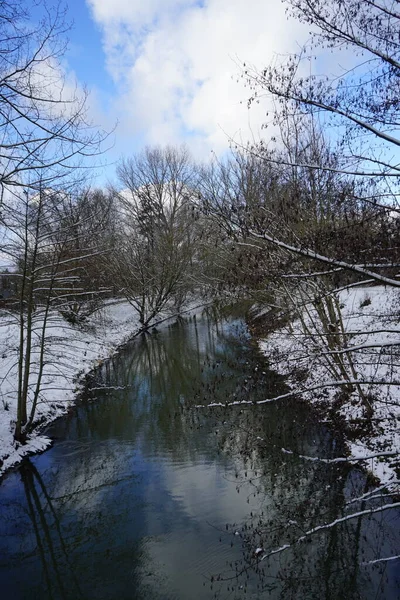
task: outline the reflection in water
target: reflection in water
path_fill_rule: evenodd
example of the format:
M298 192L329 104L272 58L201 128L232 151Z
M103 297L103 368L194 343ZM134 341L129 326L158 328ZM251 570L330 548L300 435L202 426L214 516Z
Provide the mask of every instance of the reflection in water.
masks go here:
M26 496L28 512L31 521L42 566L43 574L49 597L67 598L66 585L76 598L82 597L78 581L74 572L74 568L68 557L68 553L61 529L57 514L54 508L52 500L48 494L41 477L34 465L28 460L21 466L20 473Z
M362 566L367 561L396 553L398 514L393 510L360 517L319 532L300 544L294 542L311 528L388 501L380 498L345 504L370 490L364 474L348 466L301 461L295 453L331 457L343 454L338 438L315 418L310 408L297 401L235 409L195 410L193 405L237 399L259 399L285 391L281 378L269 372L248 337L242 320L217 320L207 315L140 338L96 372L86 400L68 417L54 424L49 432L58 440L49 451L23 463L19 470L7 476L0 487L0 588L5 599L114 599L291 598L346 599L367 598L397 598L398 577L394 564ZM260 556L285 544L292 547L260 562ZM282 448L291 449L295 454L284 454Z

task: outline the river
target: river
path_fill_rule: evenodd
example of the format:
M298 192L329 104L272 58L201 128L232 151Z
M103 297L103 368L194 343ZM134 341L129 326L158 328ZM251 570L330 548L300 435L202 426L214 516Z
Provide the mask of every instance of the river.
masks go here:
M205 409L196 406L233 400L259 400L286 392L284 380L269 370L240 317L220 318L210 313L181 321L136 339L94 373L84 397L70 414L52 424L46 433L54 439L54 445L44 453L27 459L0 482L0 597L4 600L153 600L186 600L251 598L341 600L399 598L400 580L396 562L365 564L377 558L399 553L399 512L393 509L362 515L302 537L310 529L388 502L380 499L351 502L372 489L364 472L352 466L305 460L296 455L330 458L344 455L340 437L306 404L294 399L257 406ZM286 544L288 548L267 556Z

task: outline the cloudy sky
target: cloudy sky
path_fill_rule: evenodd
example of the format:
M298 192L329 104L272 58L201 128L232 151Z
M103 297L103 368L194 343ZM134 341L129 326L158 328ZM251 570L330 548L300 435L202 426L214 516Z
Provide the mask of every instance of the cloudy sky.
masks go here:
M91 93L90 103L92 116L96 123L109 129L117 122L114 147L109 155L111 160L136 151L146 144L186 143L196 158L204 159L213 151L220 155L228 146L230 137L244 140L258 136L268 108L263 101L249 111L245 103L249 93L238 78L240 64L245 61L260 67L269 63L278 55L297 50L307 38L307 31L294 21L287 19L281 0L88 0L69 0L69 15L75 25L70 34L70 47L66 56L66 66L81 84L86 84Z

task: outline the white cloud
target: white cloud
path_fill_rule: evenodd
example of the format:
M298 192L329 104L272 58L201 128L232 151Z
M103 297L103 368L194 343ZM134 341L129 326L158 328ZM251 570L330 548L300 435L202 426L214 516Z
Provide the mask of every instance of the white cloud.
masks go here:
M212 149L218 153L228 147L228 136L239 136L246 140L253 134L257 137L267 109L266 105L257 105L249 112L245 103L249 93L237 79L239 60L261 67L270 62L276 54L295 50L300 37L305 39L305 31L299 24L287 20L281 0L209 0L203 3L186 0L87 0L95 20L101 26L108 68L115 81L118 92L115 108L120 124L120 134L127 136L138 135L147 143L174 143L185 141L196 155L203 156Z

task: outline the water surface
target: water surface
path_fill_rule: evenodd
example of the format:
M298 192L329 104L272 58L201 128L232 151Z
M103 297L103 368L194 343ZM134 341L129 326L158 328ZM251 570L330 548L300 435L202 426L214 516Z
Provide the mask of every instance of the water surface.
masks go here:
M209 314L168 326L136 340L95 373L85 400L69 415L53 424L47 433L56 439L52 448L41 455L24 461L20 467L6 476L0 486L0 586L2 600L58 599L78 600L254 598L383 599L398 598L399 577L395 563L364 565L375 558L399 553L398 514L394 509L350 520L308 537L308 541L294 543L310 528L383 503L380 499L346 504L370 489L364 474L357 469L301 460L296 453L330 458L344 453L339 438L305 405L297 400L231 409L203 409L194 405L241 400L260 400L286 391L283 380L269 370L248 335L244 320L234 318L218 319ZM261 561L259 557L286 544L292 547ZM282 448L295 452L292 456L283 452Z

